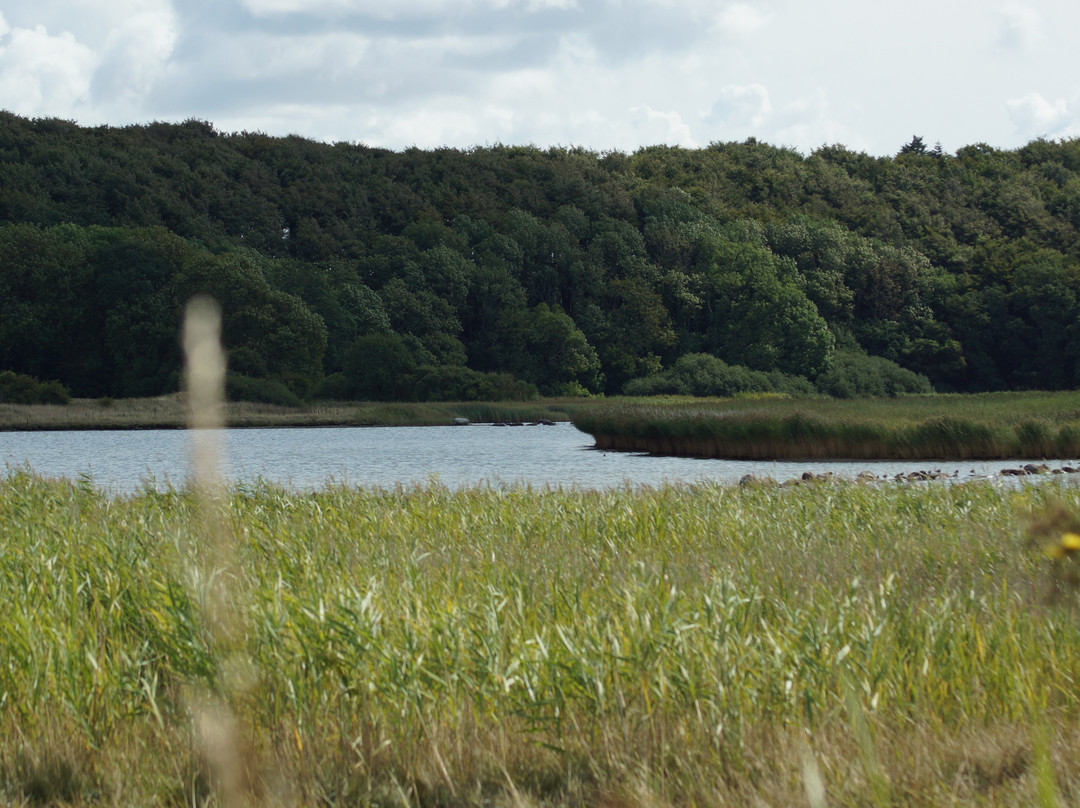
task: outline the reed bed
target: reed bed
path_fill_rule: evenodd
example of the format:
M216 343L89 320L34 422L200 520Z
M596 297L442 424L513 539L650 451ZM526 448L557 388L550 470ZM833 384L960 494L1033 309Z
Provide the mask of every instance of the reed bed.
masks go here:
M231 427L358 426L424 426L452 424L455 418L464 417L473 422L567 420L582 406L590 406L587 400L561 399L544 399L533 402L442 402L420 403L324 402L295 407L232 401L224 406L226 425ZM180 428L186 427L188 415L184 395L139 399L74 399L68 405L21 405L0 403L0 431Z
M624 401L582 410L574 416L575 426L594 437L598 449L645 452L654 454L735 459L868 459L935 460L1024 458L1064 459L1080 457L1080 396L1075 392L1033 393L1035 392L968 395L939 395L867 400L805 399L722 400L676 399L660 402Z
M302 494L257 483L225 491L220 514L235 553L227 571L205 570L206 534L197 494L181 489L107 497L87 481L53 481L15 470L0 481L0 588L7 596L0 622L0 798L5 804L218 805L212 774L194 741L198 693L218 694L226 702L243 742L235 751L251 802L280 805L522 806L827 805L1067 805L1080 801L1080 629L1070 556L1052 563L1030 537L1030 514L1080 512L1080 491L1058 482L1009 489L986 483L934 486L823 484L786 489L710 486L600 491L484 487L455 492L437 485L390 489L329 488ZM216 574L228 574L233 609L242 616L241 656L224 655L204 616Z

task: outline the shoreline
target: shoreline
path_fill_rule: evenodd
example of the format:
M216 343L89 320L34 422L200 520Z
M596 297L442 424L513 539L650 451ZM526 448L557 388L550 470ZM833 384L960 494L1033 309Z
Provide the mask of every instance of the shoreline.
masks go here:
M230 402L225 405L225 427L231 429L262 428L346 428L392 426L450 426L463 417L471 424L489 424L499 422L569 422L580 408L595 403L585 399L541 399L525 402L328 402L293 408L248 402ZM108 400L74 399L68 405L30 405L0 404L0 432L173 430L188 428L188 415L185 401L181 393L157 398Z

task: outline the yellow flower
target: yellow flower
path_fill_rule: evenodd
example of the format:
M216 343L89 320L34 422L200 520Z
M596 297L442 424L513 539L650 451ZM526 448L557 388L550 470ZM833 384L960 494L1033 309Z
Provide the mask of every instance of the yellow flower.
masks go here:
M1072 553L1080 551L1080 534L1070 532L1066 532L1060 537L1059 541L1046 549L1046 554L1050 559L1059 560Z

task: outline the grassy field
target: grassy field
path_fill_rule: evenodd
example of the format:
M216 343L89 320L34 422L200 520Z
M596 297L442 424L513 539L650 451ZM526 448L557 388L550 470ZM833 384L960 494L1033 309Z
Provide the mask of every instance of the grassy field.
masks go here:
M1080 492L1057 481L1004 489L988 483L935 486L820 484L787 489L707 486L597 492L516 488L359 490L335 487L304 495L265 486L230 489L215 506L232 555L215 570L206 566L206 501L180 490L108 498L86 482L48 481L18 471L0 480L0 589L6 596L0 623L0 802L9 805L222 805L199 728L210 703L228 705L227 721L238 738L231 792L270 805L528 806L729 806L1068 805L1080 802L1080 617L1071 555L1052 562L1043 547L1075 532ZM224 583L234 620L227 633L209 629L212 582Z
M598 448L659 454L740 459L975 459L1030 458L1062 459L1080 457L1080 391L911 396L886 399L683 399L618 401L580 411L574 418L575 426L594 437Z
M544 399L533 402L319 403L297 408L242 402L228 403L225 408L226 423L232 427L345 426L418 426L451 424L456 417L464 417L474 422L555 420L567 422L580 407L590 405L588 400L564 399ZM140 399L75 399L68 405L20 405L0 403L0 431L24 430L110 429L183 428L187 423L188 414L184 398L180 393L168 396Z

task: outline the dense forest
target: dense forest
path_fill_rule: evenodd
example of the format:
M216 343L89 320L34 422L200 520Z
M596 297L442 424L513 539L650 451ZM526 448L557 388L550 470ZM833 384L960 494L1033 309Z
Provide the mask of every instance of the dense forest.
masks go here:
M76 396L145 396L175 391L179 384L178 324L185 300L207 292L222 303L232 397L291 402L312 398L409 399L519 398L542 395L771 390L849 395L926 390L1062 389L1080 387L1080 141L1036 141L1010 152L975 144L947 154L915 137L891 157L875 157L830 145L805 155L752 140L697 149L650 147L631 153L495 145L483 148L395 151L255 133L221 134L206 122L94 128L0 113L0 370L60 382Z

